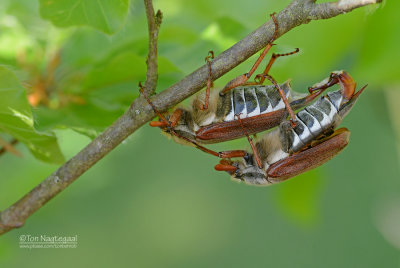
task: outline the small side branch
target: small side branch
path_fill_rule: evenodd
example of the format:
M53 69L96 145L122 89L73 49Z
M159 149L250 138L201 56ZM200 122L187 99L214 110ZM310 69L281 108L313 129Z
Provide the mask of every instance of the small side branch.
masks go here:
M349 12L355 9L366 5L378 3L382 2L382 0L338 0L340 1L317 4L313 4L310 13L310 19L315 20L322 19L326 19L342 14Z
M14 204L0 213L0 235L14 228L21 227L29 216L39 209L51 199L66 188L80 176L116 147L126 138L139 128L155 117L154 111L143 97L139 97L132 104L129 109L99 136L47 178ZM378 2L381 0L342 0L335 2L316 4L314 0L294 0L276 16L280 27L278 37L299 25L307 23L315 19L326 19L350 11L355 8ZM268 21L236 44L216 57L212 62L213 80L218 78L238 65L264 47L272 37L274 32L274 25L272 21ZM208 68L206 64L154 97L152 101L159 111L165 111L197 92L205 86L208 78ZM157 73L154 63L157 47L154 43L149 48L148 69L146 85L147 89L155 89ZM157 20L161 21L161 15L147 17L153 18L158 28ZM156 41L157 33L150 38L150 42ZM148 9L146 4L146 10L151 13L152 8ZM155 27L149 25L149 30ZM150 30L153 34L158 31ZM150 0L144 2L151 4ZM151 81L155 83L151 86Z
M0 148L0 156L6 152L8 151L12 153L17 156L22 157L22 155L19 151L14 148L14 144L15 146L19 141L17 139L13 139L8 143L2 140L0 136L0 144L4 146Z
M162 14L160 10L157 11L157 14L154 13L154 9L153 7L152 0L144 0L148 25L149 40L148 45L149 43L148 49L147 66L146 81L144 89L146 94L149 96L155 92L158 78L157 52L158 40L158 36L159 30L162 20Z

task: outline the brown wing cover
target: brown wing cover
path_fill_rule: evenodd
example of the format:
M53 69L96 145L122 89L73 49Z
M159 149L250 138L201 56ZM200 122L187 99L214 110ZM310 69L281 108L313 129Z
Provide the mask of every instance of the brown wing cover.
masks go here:
M242 126L238 120L233 121L217 123L207 126L200 128L196 133L196 139L202 143L214 143L226 141L234 139L245 136ZM259 115L252 117L241 119L243 125L249 135L261 132L272 128L280 124L281 121L287 117L288 114L286 110L282 109L282 110L275 111L268 113Z
M331 159L344 149L348 144L350 133L345 127L337 130L326 140L313 147L290 156L273 164L269 167L267 172L270 181L275 182L279 182L295 176L317 167L320 166Z

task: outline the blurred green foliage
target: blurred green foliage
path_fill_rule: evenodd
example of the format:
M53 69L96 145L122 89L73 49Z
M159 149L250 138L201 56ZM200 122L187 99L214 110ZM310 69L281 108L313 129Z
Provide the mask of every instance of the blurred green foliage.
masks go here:
M87 25L109 34L114 33L121 28L125 20L127 13L129 4L129 0L112 0L92 1L70 0L62 0L56 1L40 0L40 14L43 19L50 20L55 25L59 27L65 27L79 25Z
M39 133L33 128L33 118L30 106L26 97L26 93L24 87L19 82L16 76L10 71L5 68L0 66L0 92L1 97L0 102L0 129L5 132L11 135L19 141L24 143L38 159L49 162L59 164L63 163L64 161L62 154L58 146L56 139L53 134Z
M212 168L218 160L195 150L178 145L164 138L157 129L142 128L61 194L31 217L23 228L4 235L0 240L0 267L11 267L47 267L93 266L176 267L248 267L270 266L285 267L393 267L399 266L400 212L392 207L400 206L400 170L393 124L398 124L398 114L386 104L387 90L396 91L400 86L400 50L396 49L400 41L399 1L388 1L379 6L367 7L324 21L315 21L294 29L277 40L276 52L288 52L299 46L300 53L290 57L280 58L273 67L272 74L279 82L291 79L295 90L305 92L309 86L328 76L331 71L341 69L349 71L360 85L370 85L343 124L352 131L351 142L344 152L324 166L281 184L266 188L251 187L231 182L226 174L215 172ZM12 204L57 168L54 163L70 158L121 115L138 95L137 83L145 80L147 48L147 27L143 4L139 1L81 0L2 0L0 7L0 134L3 139L18 138L23 144L15 146L25 157L21 159L7 153L0 157L0 210ZM153 5L164 14L159 39L159 92L199 67L210 49L219 54L267 20L269 13L282 10L290 1L210 1L157 0ZM78 235L78 249L45 249L27 250L18 248L19 236L25 234L38 235L43 234L63 236ZM235 76L247 72L257 55L215 82L215 87L221 87ZM247 147L244 140L214 145L216 150ZM391 104L400 101L390 96Z

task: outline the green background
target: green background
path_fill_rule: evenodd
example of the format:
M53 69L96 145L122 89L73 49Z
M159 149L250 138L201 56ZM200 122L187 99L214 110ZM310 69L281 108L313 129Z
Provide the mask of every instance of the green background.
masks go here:
M370 84L342 125L352 130L350 144L340 155L321 167L283 183L269 187L253 187L231 181L228 175L213 169L218 160L194 149L176 144L162 135L159 130L145 126L131 136L63 192L30 217L23 228L11 231L0 238L0 267L245 267L400 267L400 185L399 152L400 124L398 104L400 100L400 23L397 12L400 8L400 1L387 1L380 7L362 8L329 20L317 21L295 28L276 41L275 52L288 52L299 46L300 54L279 59L270 73L280 82L291 78L293 88L299 92L328 76L332 70L346 69L360 85ZM98 1L108 7L105 14L99 15L100 6L85 7L86 1L58 0L59 7L48 6L49 1L12 0L0 2L0 63L15 73L24 86L33 74L20 67L15 56L24 50L28 60L43 73L51 51L60 50L61 63L55 74L56 82L49 105L40 105L32 109L36 130L54 131L64 156L67 160L82 149L87 143L126 110L129 104L137 95L137 82L145 79L145 59L147 51L147 28L142 1ZM154 2L155 9L162 9L164 16L159 38L160 76L158 92L202 65L209 49L213 49L217 55L270 18L268 14L283 9L290 1L205 1L162 0ZM43 162L35 158L22 143L15 147L24 154L23 159L7 153L0 157L0 210L7 208L56 169L58 165ZM19 249L20 235L78 236L78 247L74 249ZM253 57L214 83L217 89L237 75L248 71L256 58ZM211 146L217 150L247 147L245 139ZM61 93L84 98L86 105L72 103L61 105ZM58 7L72 13L70 17L53 17ZM77 12L90 12L86 22ZM0 133L4 139L11 137Z

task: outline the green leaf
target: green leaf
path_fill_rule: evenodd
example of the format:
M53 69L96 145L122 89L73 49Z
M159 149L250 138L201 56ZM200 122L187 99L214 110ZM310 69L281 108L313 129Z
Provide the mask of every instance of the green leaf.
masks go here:
M87 25L104 32L108 34L112 34L121 28L124 22L128 12L129 0L59 0L55 1L47 0L40 0L40 13L43 18L51 21L56 26L61 27L65 27L81 25Z
M224 16L217 19L217 23L221 30L223 34L227 37L232 38L236 40L239 40L248 34L251 30L252 29L248 29L239 22L233 18L226 16Z
M5 132L11 135L27 146L35 157L43 161L54 163L60 163L64 162L64 158L57 143L56 137L51 133L43 133L37 132L34 128L34 121L31 109L25 94L25 90L16 77L12 72L1 66L0 67L0 131Z
M92 89L101 87L101 86L113 84L131 80L133 79L140 80L144 80L146 71L145 58L138 56L134 53L130 52L125 52L112 57L105 62L100 62L94 69L90 71L83 83L83 88L88 89Z

